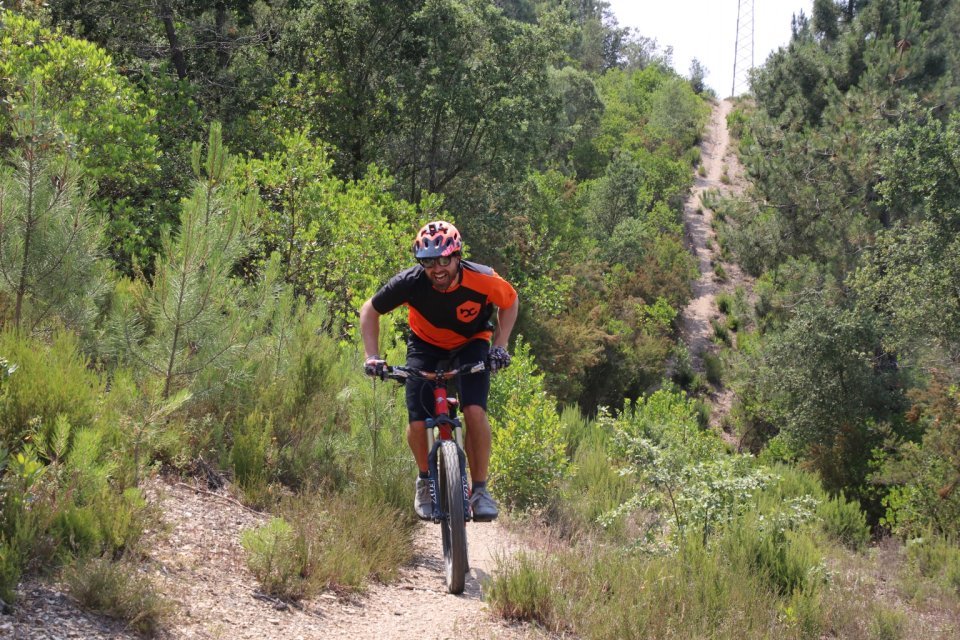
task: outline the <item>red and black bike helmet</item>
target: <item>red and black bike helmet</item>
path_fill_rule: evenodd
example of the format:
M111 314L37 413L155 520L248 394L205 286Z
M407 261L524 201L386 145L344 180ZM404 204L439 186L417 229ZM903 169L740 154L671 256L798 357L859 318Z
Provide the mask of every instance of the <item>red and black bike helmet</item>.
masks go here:
M443 221L434 221L426 224L417 233L413 247L415 258L433 258L451 255L462 251L462 241L459 231L451 223Z

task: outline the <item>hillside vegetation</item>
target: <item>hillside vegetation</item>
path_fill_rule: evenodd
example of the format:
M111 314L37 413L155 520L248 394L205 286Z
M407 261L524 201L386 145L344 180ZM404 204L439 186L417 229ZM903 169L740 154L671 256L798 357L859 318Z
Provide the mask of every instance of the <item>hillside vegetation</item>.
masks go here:
M552 546L507 560L486 588L497 614L583 637L878 637L952 637L960 627L960 332L957 77L957 3L816 1L813 16L795 19L793 40L755 73L752 94L729 118L754 189L741 199L713 201L722 251L759 279L756 293L722 300L716 338L726 347L705 376L691 372L677 323L697 268L683 241L682 208L700 161L699 144L710 109L699 62L686 79L670 69L669 51L617 24L604 2L490 0L130 2L119 15L113 3L55 1L0 8L0 599L15 606L20 580L41 576L62 582L82 605L156 634L174 610L136 568L146 558L142 537L159 522L142 482L153 474L198 478L216 488L228 483L245 504L272 517L241 536L249 567L268 596L294 602L330 588L342 595L391 578L411 556L413 464L400 429L407 417L400 391L362 376L356 310L391 274L409 264L411 237L425 219L450 218L464 234L470 259L490 265L516 285L522 302L512 366L493 379L491 485L512 522L545 528ZM872 599L857 577L885 538L898 558L895 596ZM738 395L727 425L746 449L735 452L709 428L709 392L724 384ZM403 319L396 313L386 318L380 350L391 363L404 360Z

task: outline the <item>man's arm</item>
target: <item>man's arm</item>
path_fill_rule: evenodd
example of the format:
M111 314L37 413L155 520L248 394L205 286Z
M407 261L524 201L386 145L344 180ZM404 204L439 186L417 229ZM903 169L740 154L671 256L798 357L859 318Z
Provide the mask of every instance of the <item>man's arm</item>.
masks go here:
M492 339L492 346L507 348L510 336L518 316L519 312L519 299L517 296L511 306L503 309L498 308L497 315L497 326Z
M379 354L379 338L380 320L381 314L375 310L370 299L365 302L361 307L359 316L360 320L360 330L364 348L364 352L365 358Z

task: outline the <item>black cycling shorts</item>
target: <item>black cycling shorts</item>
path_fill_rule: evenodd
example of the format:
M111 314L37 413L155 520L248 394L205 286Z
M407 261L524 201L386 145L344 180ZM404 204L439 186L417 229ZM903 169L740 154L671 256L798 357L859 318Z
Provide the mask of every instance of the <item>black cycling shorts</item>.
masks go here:
M430 344L411 334L407 344L407 366L427 371L436 371L441 362L444 370L481 361L486 361L490 346L487 340L473 340L456 350L449 351ZM423 421L433 416L434 401L431 383L425 380L409 379L405 382L406 390L406 400L410 422ZM456 377L461 407L476 405L486 410L490 386L490 373L486 370L481 372Z

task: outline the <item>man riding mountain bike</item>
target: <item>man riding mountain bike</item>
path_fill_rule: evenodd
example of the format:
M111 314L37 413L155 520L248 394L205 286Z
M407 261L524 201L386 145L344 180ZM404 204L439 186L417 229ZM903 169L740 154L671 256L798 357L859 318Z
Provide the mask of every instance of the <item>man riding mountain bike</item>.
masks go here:
M372 376L380 376L387 364L378 353L380 316L406 304L411 332L407 345L407 366L428 371L436 370L438 363L458 357L461 362L489 361L489 370L458 378L462 412L466 425L465 447L472 481L470 502L474 521L488 521L497 518L498 509L486 486L491 448L491 430L486 411L491 373L510 365L508 342L519 311L518 297L514 288L491 268L462 259L463 242L456 226L444 221L434 221L423 226L416 235L413 250L418 264L397 274L360 308L360 325L365 354L365 372ZM429 484L426 420L433 415L433 395L426 381L410 379L406 383L406 398L409 420L407 440L419 469L415 495L415 511L421 519L430 519L432 503Z

